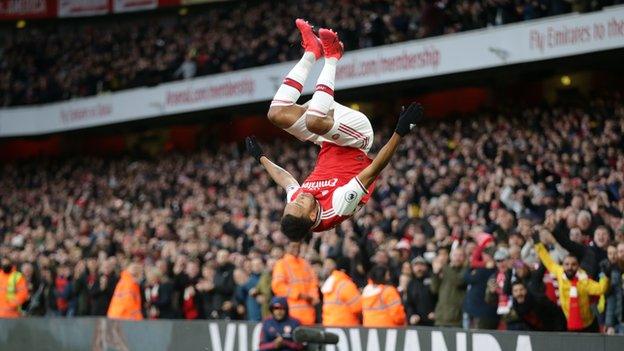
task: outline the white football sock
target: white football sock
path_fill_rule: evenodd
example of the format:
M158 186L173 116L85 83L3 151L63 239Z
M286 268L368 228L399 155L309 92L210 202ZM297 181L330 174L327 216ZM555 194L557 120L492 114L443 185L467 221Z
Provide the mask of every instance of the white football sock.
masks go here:
M306 79L310 71L316 60L313 52L305 52L303 56L297 64L290 71L285 78L282 84L276 93L270 106L289 106L294 104L300 96Z
M317 81L317 84L307 112L318 116L325 117L331 108L334 100L334 86L336 67L338 60L335 58L325 58L325 63Z

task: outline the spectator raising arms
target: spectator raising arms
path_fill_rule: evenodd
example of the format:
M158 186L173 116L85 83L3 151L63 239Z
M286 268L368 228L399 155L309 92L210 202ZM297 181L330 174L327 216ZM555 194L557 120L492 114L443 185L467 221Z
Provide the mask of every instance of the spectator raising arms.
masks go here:
M610 272L601 271L599 283L588 277L586 272L579 270L579 261L576 256L569 255L564 258L562 266L555 263L549 255L544 245L554 243L554 238L548 232L542 231L539 236L535 238L536 243L535 247L540 259L548 271L552 272L557 278L559 289L559 297L562 309L566 317L568 330L580 332L598 332L598 323L590 309L590 296L599 296L607 291Z

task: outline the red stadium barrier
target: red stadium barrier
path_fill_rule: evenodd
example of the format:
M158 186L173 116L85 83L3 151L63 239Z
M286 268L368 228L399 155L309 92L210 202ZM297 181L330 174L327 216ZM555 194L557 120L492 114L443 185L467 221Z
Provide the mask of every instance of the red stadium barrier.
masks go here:
M490 98L490 92L488 89L479 87L467 87L463 88L430 93L422 95L415 99L403 102L406 104L414 100L421 102L426 109L428 117L441 118L449 115L453 113L460 113L465 114L475 112L487 103Z
M24 140L11 140L0 143L0 160L5 161L11 161L32 158L57 156L61 154L61 142L62 138L58 135L56 135L34 140L22 139Z

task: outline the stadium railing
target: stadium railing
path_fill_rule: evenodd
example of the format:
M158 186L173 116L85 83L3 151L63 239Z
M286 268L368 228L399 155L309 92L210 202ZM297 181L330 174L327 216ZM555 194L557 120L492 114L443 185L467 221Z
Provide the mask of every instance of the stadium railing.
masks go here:
M0 349L5 350L162 350L249 351L258 350L261 324L248 322L214 321L154 320L136 322L111 320L103 318L25 318L0 320ZM353 351L404 350L414 351L427 350L490 351L512 350L521 351L556 350L577 351L615 351L624 349L624 336L609 336L601 334L592 334L467 330L448 328L422 328L381 329L351 328L327 328L326 330L340 335L338 345L327 345L325 350Z

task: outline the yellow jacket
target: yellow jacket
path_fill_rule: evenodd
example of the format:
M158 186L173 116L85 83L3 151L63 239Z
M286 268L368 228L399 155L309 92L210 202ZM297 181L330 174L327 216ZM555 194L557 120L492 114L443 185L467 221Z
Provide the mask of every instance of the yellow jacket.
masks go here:
M584 271L580 270L577 272L579 281L577 282L578 300L584 328L588 326L593 322L594 317L590 309L590 303L589 299L591 295L598 296L604 294L608 288L608 277L602 276L598 282L588 277ZM569 296L571 284L564 272L563 267L552 260L548 251L542 243L536 243L535 249L541 261L549 272L556 276L558 283L560 304L567 319L569 312Z

